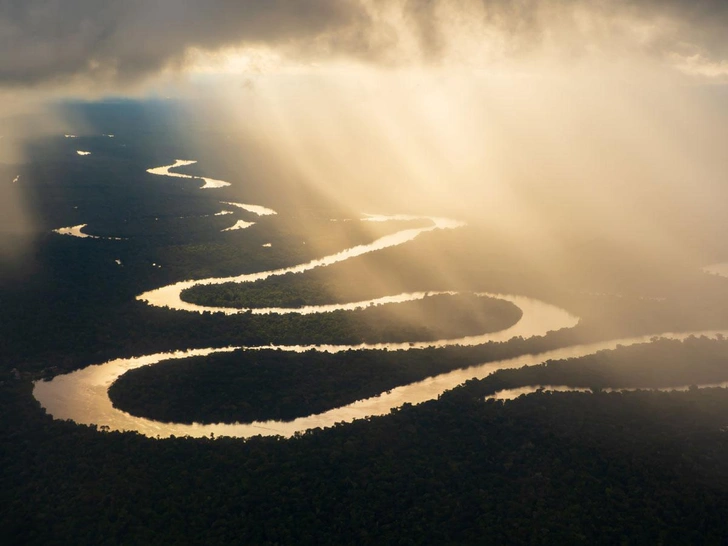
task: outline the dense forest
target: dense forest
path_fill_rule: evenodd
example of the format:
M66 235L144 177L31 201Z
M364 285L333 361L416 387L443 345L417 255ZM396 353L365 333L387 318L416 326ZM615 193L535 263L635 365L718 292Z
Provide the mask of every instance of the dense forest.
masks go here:
M657 339L649 343L624 347L611 351L602 351L586 357L550 362L518 370L501 370L493 374L489 382L500 382L508 388L531 385L564 385L589 388L595 391L607 388L661 388L718 383L728 381L728 344L721 335L717 339L691 337L683 341L664 339Z
M332 292L332 288L321 283L307 275L289 273L285 275L248 283L229 283L214 285L200 285L182 292L182 299L195 304L225 307L248 307L252 308L269 307L301 307L305 305L319 305L343 300Z
M4 544L475 544L723 544L728 542L728 393L723 389L693 389L686 392L603 392L606 388L686 385L728 381L728 341L722 339L659 340L584 357L495 372L417 406L406 405L383 416L301 433L292 438L148 438L135 433L107 432L50 417L31 394L34 382L112 359L186 348L368 342L456 337L505 328L520 319L520 310L501 300L474 297L473 292L523 294L561 307L581 318L578 326L527 339L411 351L286 352L262 349L165 362L122 375L109 391L114 404L125 411L164 421L201 422L292 418L332 408L453 369L615 337L728 328L728 279L705 275L694 261L629 254L600 240L566 239L559 260L536 248L530 249L470 217L468 227L425 233L410 242L316 270L243 285L198 287L183 296L199 303L259 307L359 301L404 292L462 291L460 296L433 296L411 303L313 315L198 314L153 307L135 299L139 293L178 281L261 271L297 265L408 228L422 226L422 221L358 222L359 214L288 180L254 178L255 154L212 129L198 130L195 143L184 137L193 132L171 104L153 101L142 108L132 102L66 106L87 122L74 140L57 134L26 143L23 163L1 166L13 192L21 192L31 221L27 232L3 237L19 247L0 268L0 535ZM233 182L216 193L199 189L199 181L150 176L145 169L170 163L181 156L200 161L186 171ZM501 389L548 384L584 387L591 393L537 393L505 403L486 399ZM240 209L218 217L224 201L256 203L275 209L278 215L260 217ZM52 233L52 229L88 223L85 233L125 240L81 239ZM716 261L728 252L717 236L699 260ZM256 223L245 230L222 232L240 219Z
M348 351L337 355L312 351L296 354L279 351L240 351L166 362L133 370L119 378L108 391L115 406L133 414L168 422L246 422L271 419L288 420L337 407L462 366L467 360L453 356L455 351L395 352ZM683 341L662 339L609 351L602 351L590 356L495 372L485 379L468 383L467 388L473 391L480 389L483 396L502 390L526 386L557 385L587 388L596 391L608 388L655 388L728 382L728 343L722 339L692 338Z
M23 381L5 381L0 388L4 408L1 439L4 458L2 533L16 543L55 544L78 543L289 543L304 544L478 542L485 536L495 543L553 544L558 543L664 543L721 544L728 536L725 520L728 448L725 431L728 398L724 389L680 393L536 394L507 403L486 402L467 388L453 390L438 401L402 408L389 416L307 433L291 440L174 439L159 441L125 433L100 434L92 428L54 421L41 412Z

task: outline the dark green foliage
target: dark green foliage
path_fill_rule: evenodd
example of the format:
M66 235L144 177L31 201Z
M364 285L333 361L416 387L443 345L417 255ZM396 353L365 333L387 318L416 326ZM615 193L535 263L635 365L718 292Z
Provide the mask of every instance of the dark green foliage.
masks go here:
M7 543L39 544L214 543L300 544L471 543L484 539L500 544L629 543L722 544L728 537L724 514L728 506L728 440L721 428L728 410L728 398L723 390L674 394L659 393L534 395L503 405L461 396L401 409L390 416L314 432L286 442L275 439L230 440L148 439L132 434L102 434L88 428L49 420L31 400L27 382L0 388L4 411L0 439L4 460L0 528Z
M558 385L587 388L597 391L606 388L663 388L728 382L728 342L720 335L718 339L690 337L683 341L666 339L656 339L649 343L639 344L596 353L585 357L545 362L540 365L508 370L499 370L483 380L468 382L468 388L475 392L487 394L500 390L525 386Z
M183 291L182 300L200 305L243 308L288 307L298 308L307 305L320 305L329 303L333 301L342 302L332 291L330 287L324 285L310 275L288 273L279 277L275 277L250 283L230 283L214 285L202 285Z
M252 175L258 149L196 125L164 101L139 106L127 103L81 108L98 133L116 133L116 139L80 135L78 140L50 138L26 148L27 165L6 167L8 177L21 172L24 200L34 220L34 241L18 264L0 265L0 544L159 544L728 544L728 437L725 433L728 392L718 389L673 393L534 394L505 404L483 400L495 390L521 385L560 383L596 387L724 381L725 341L661 342L581 359L498 373L446 393L439 400L398 409L390 415L305 433L293 439L151 439L128 433L107 433L50 418L32 397L32 380L116 358L182 348L279 343L357 343L372 328L335 314L314 317L192 314L152 308L134 299L141 292L184 279L259 271L298 264L401 229L401 223L361 229L357 222L329 223L331 217L353 217L289 180L259 180ZM132 409L159 397L153 411L162 418L190 419L289 417L333 406L448 369L610 337L728 326L728 282L700 274L697 264L622 255L598 244L569 245L570 259L558 260L475 225L471 228L429 233L406 245L353 259L305 276L246 286L220 297L253 305L351 301L408 291L462 290L526 294L559 304L582 317L581 326L534 339L390 354L368 353L284 355L269 351L163 364L122 377L113 390ZM199 191L199 181L163 180L144 171L179 157L201 160L190 172L232 181L234 186L216 193ZM261 203L280 211L279 217L256 218L246 213L217 217L221 200ZM130 237L128 241L81 240L49 234L49 229L85 223L90 234ZM237 218L258 222L245 231L219 233ZM93 155L78 159L75 149L90 149ZM404 336L402 327L377 334ZM218 406L204 389L217 388ZM668 297L664 300L638 299L638 295ZM194 147L183 135L197 137ZM724 245L724 229L715 236Z
M320 412L379 394L393 388L448 371L472 361L461 358L441 359L443 353L431 351L391 352L351 351L333 354L310 351L302 354L262 350L212 355L208 357L169 361L128 372L113 384L109 391L113 404L133 414L169 422L201 422L206 423L280 419L285 420Z

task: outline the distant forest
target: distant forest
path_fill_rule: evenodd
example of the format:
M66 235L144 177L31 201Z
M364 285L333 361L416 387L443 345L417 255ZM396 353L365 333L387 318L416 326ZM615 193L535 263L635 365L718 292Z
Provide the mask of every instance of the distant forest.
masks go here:
M570 378L564 369L587 369L608 378L611 364L618 363L620 378L625 370L636 369L631 381L660 369L663 357L676 382L690 369L716 380L717 352L727 353L728 341L692 340L621 349L593 357L498 373L447 393L438 400L393 411L391 415L306 433L285 442L275 438L155 440L128 433L99 433L92 428L52 420L38 409L25 382L7 379L0 386L3 408L1 441L4 457L2 532L14 542L42 544L114 542L309 544L477 542L484 536L503 544L612 543L621 542L719 544L727 539L728 440L725 433L728 395L723 388L674 393L649 392L532 394L510 402L484 402L484 396L498 388L533 382L532 371L544 380L542 369L558 371L559 381L579 383L584 375ZM677 365L672 356L677 352L707 366Z
M473 292L520 294L558 305L582 319L575 328L499 343L393 352L367 351L292 354L265 349L165 362L123 375L109 390L113 403L122 410L164 421L201 422L292 418L322 411L454 369L616 337L728 328L728 280L706 275L685 260L626 255L602 241L565 240L562 259L525 253L517 243L472 218L467 228L422 234L414 241L314 271L244 285L199 287L184 293L187 300L210 305L287 306L364 300L404 292L461 291L461 296L430 296L419 302L308 316L192 313L153 307L135 299L140 293L178 281L261 271L304 263L418 224L407 221L368 223L355 221L359 214L283 180L258 185L241 166L254 162L212 130L192 144L173 108L162 101L141 108L130 103L91 106L84 115L95 132L69 140L57 135L26 144L24 165L2 165L2 172L16 174L33 224L22 253L0 268L0 535L2 544L518 544L728 544L728 391L700 388L678 393L649 392L605 393L609 387L649 388L728 381L728 340L716 339L661 340L579 358L496 372L417 406L405 405L388 415L301 433L292 438L149 438L133 433L105 432L50 417L32 396L33 382L109 360L186 348L427 340L502 329L516 323L522 312L506 301L473 297ZM150 176L145 169L182 157L198 159L194 172L234 182L217 193L199 190L199 182ZM508 402L485 400L498 390L548 384L584 387L591 393L530 394ZM261 203L280 212L263 218L241 210L220 217L221 200ZM127 238L119 241L72 238L50 230L81 224L89 234ZM221 232L239 219L256 222L246 230ZM565 267L577 272L563 282ZM80 158L77 148L93 152Z

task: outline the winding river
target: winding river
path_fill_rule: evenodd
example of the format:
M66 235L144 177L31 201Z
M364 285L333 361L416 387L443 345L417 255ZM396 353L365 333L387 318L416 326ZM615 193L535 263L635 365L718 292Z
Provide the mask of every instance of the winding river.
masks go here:
M232 185L228 182L205 177L201 177L184 174L181 173L171 172L171 169L187 166L197 163L197 160L186 160L178 159L172 164L148 169L147 172L151 174L178 178L202 180L204 183L201 189L206 189L226 187Z
M453 371L393 389L385 393L324 412L288 421L266 421L247 423L192 424L165 423L131 415L113 407L108 395L109 386L119 377L130 370L164 361L223 352L269 349L297 352L313 350L333 353L353 349L380 350L415 350L456 345L468 346L543 335L551 331L574 327L579 319L560 308L538 300L518 295L479 293L475 297L492 297L509 301L521 309L522 317L516 324L499 332L430 342L345 345L312 345L206 348L113 360L55 377L50 381L35 381L33 394L50 415L57 419L70 419L80 424L95 425L101 430L133 431L152 437L188 436L193 437L217 436L244 437L259 435L278 435L289 437L312 428L333 426L337 423L386 414L405 403L416 404L432 399L472 378L482 378L497 370L538 364L547 360L579 357L623 345L649 342L655 335L620 339L575 346L529 355L524 355ZM181 293L192 286L233 282L243 283L291 273L299 273L334 264L375 251L404 244L427 232L462 227L462 222L441 218L427 218L430 225L402 230L328 256L290 267L237 276L183 281L141 294L136 298L154 306L165 307L182 312L219 312L230 314L246 312L250 309L199 306L182 300ZM262 308L249 310L257 314L299 313L306 314L365 308L372 305L420 300L429 295L455 292L413 292L357 302L289 308ZM703 331L686 333L666 333L661 336L680 340L693 335L728 335L728 331ZM389 216L366 215L363 221L420 220L424 218L403 215ZM192 163L179 160L173 165L148 170L154 174L205 179L168 172L172 168ZM269 208L227 202L259 215L276 214ZM541 387L524 387L518 392L501 392L496 397L503 399L534 391ZM554 387L563 390L575 390L570 387Z

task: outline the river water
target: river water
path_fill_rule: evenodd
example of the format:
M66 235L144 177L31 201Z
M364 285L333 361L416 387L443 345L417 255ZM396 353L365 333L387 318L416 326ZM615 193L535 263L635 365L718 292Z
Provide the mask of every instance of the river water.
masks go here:
M517 337L525 338L543 335L550 331L573 327L578 323L578 318L553 305L523 296L485 293L478 293L473 296L498 298L512 303L521 309L523 315L513 326L498 332L437 341L346 345L305 345L285 346L208 348L114 360L56 377L49 381L36 382L33 393L45 409L57 419L70 419L78 423L94 424L109 430L131 430L154 437L175 435L206 436L210 434L243 437L263 433L289 436L312 427L331 426L337 422L386 413L405 402L416 403L431 398L471 377L480 376L479 368L457 371L393 390L387 393L318 415L314 415L287 423L282 422L200 425L166 424L134 416L113 407L108 396L108 388L120 375L132 369L171 359L208 355L214 352L268 348L296 352L312 350L334 352L356 349L373 350L414 350L452 345L471 346L491 342L501 342ZM192 280L168 286L137 296L151 305L166 306L181 311L239 313L248 310L198 306L181 300L181 290L200 284L216 284L226 282L249 282L277 275L302 272L336 263L377 250L403 244L426 232L438 229L453 229L463 224L449 220L432 217L430 226L403 230L380 238L368 244L358 245L338 253L295 266L234 277ZM259 314L286 313L306 314L366 308L371 305L421 300L427 296L454 292L416 292L393 295L364 301L293 308L258 308L250 311ZM405 217L367 216L368 221L400 220ZM491 364L482 369L492 369Z
M548 393L557 392L579 392L592 393L591 389L583 387L574 387L566 385L530 385L509 389L505 389L497 392L490 396L486 397L486 400L497 400L506 401L513 400L523 395L532 394L536 392L541 391ZM728 382L712 383L658 387L638 387L604 388L600 391L609 393L616 392L652 391L669 392L684 392L694 387L699 388L728 388Z
M532 355L524 355L453 371L393 389L385 393L324 412L288 421L267 421L246 423L193 424L165 423L131 415L113 407L108 395L109 386L126 371L168 360L241 350L278 349L295 352L314 350L334 353L354 349L379 350L415 350L456 345L471 346L492 342L504 342L517 337L528 338L575 326L579 318L551 304L519 295L478 293L477 297L492 297L509 301L521 309L522 317L516 324L499 332L430 342L345 345L313 345L205 348L114 360L55 377L50 381L36 381L33 394L50 415L57 419L69 419L81 424L96 425L102 430L135 431L150 437L188 436L193 437L215 436L246 437L258 435L279 435L288 437L312 428L333 426L337 423L386 414L405 403L416 404L432 399L472 378L482 378L497 370L537 364L548 360L580 357L624 345L649 342L654 335L620 339L559 349ZM183 281L141 294L136 298L149 304L185 312L220 312L228 314L247 312L247 309L200 306L181 300L182 291L197 285L250 282L289 273L299 273L341 262L371 252L404 244L427 232L440 229L456 229L464 224L457 221L441 218L428 218L430 226L398 231L367 244L358 245L332 255L294 266L238 276ZM416 292L393 295L365 301L292 308L272 308L250 309L255 314L272 314L293 313L306 314L365 308L371 305L412 301L426 297L429 293ZM192 161L177 160L175 164L148 170L154 174L187 178L200 178L168 172L171 168L189 165ZM661 336L682 340L691 335L728 335L728 331L702 331L685 333L666 333ZM404 215L388 216L366 215L365 221L411 220L424 218ZM538 385L499 393L496 398L506 399L537 390ZM270 208L226 202L259 215L276 214ZM75 226L70 234L81 236L80 226ZM563 390L575 390L570 387L551 387Z
M147 169L147 172L151 174L187 179L193 179L202 180L204 183L201 189L209 189L225 187L232 185L228 182L205 177L201 177L172 172L171 169L187 166L197 163L197 160L185 160L177 159L174 164Z
M81 224L79 225L55 229L53 232L63 235L66 235L81 238L99 239L114 240L124 240L123 238L117 237L107 237L103 236L91 235L87 234L82 231L88 224Z

